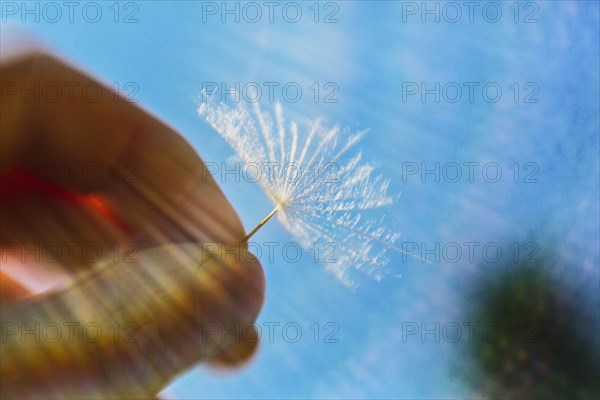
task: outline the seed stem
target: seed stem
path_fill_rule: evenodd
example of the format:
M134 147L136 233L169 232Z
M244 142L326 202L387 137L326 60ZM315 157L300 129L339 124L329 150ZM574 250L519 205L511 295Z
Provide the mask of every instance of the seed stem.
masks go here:
M279 206L276 206L257 226L242 239L241 243L247 242L261 227L265 224L276 214L279 209Z

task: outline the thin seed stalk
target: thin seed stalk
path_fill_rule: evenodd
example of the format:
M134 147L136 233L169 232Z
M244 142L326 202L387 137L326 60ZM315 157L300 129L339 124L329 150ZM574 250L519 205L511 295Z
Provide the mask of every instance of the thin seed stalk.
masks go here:
M276 214L279 209L279 206L276 206L257 226L244 237L241 241L241 243L245 243L265 224Z

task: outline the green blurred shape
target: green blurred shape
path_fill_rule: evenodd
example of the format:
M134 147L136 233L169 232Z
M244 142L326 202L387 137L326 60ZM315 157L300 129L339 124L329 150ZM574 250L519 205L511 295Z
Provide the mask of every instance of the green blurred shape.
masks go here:
M483 265L481 269L488 272L475 283L474 295L467 303L465 312L482 325L496 325L502 332L497 338L480 336L468 344L468 359L467 376L478 397L533 399L600 399L600 387L597 308L582 301L579 293L564 284L566 265L558 265L551 257L545 257L533 263L510 264L489 266Z

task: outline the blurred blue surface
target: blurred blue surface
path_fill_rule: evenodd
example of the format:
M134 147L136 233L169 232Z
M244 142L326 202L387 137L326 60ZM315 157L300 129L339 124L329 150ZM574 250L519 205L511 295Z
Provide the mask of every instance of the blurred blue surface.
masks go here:
M333 10L338 23L314 23L314 3L299 3L304 14L298 23L288 23L276 8L273 23L268 22L266 10L258 23L206 14L207 1L144 2L120 3L119 23L115 23L111 3L100 3L104 16L96 23L89 23L76 12L72 24L65 16L53 23L3 13L2 36L24 30L110 84L134 82L140 90L133 97L182 133L207 162L225 163L233 153L224 141L195 114L205 83L224 82L229 87L250 82L297 82L304 91L301 100L292 104L275 91L288 119L324 117L352 130L371 128L361 147L365 159L377 161L383 174L391 179L391 192L403 194L398 201L380 212L402 232L401 241L443 245L450 242L499 243L506 257L511 257L510 244L533 242L550 247L571 265L566 282L581 294L587 307L598 310L599 250L599 3L584 1L517 3L519 22L515 22L514 2L498 3L503 15L497 23L487 22L477 7L470 23L466 7L457 23L409 14L406 2L336 2L318 4L320 21ZM476 249L474 261L425 263L391 252L389 268L403 276L378 282L357 275L357 290L349 291L306 254L298 263L285 262L279 250L271 260L264 251L261 260L267 276L267 300L258 322L263 334L261 347L255 360L241 372L222 374L199 367L186 373L164 392L172 398L276 398L295 397L460 398L473 396L473 390L464 384L456 361L461 357L459 344L401 335L408 323L463 322L463 292L472 286L483 253ZM272 209L258 185L225 179L221 186L249 230ZM405 94L409 82L428 84L456 82L465 90L457 103ZM453 162L463 166L463 177L458 182L406 174L407 162L432 168L437 161L443 166ZM465 162L498 163L503 175L497 183L488 182L476 168L473 183L467 180ZM293 240L273 221L255 236L258 243ZM490 82L498 84L503 92L498 102L485 101L479 88ZM285 323L297 323L303 335L294 343L282 331ZM337 84L336 103L324 103L326 82ZM471 103L464 82L480 82ZM316 81L322 89L317 103L309 87ZM134 10L137 23L121 23L125 15ZM538 22L524 23L524 18L531 13ZM513 164L517 163L520 174L515 184ZM324 340L333 331L337 344ZM523 182L530 172L537 182ZM599 333L597 320L589 335ZM520 91L517 99L513 85L517 81ZM266 110L273 105L263 100L262 105ZM270 324L275 335L269 340Z

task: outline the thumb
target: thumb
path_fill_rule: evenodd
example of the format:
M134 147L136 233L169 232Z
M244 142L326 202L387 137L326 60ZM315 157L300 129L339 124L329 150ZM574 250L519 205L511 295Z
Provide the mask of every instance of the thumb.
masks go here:
M256 258L242 248L225 248L209 252L198 243L164 245L142 251L129 263L104 263L76 281L73 285L61 291L37 296L2 306L1 397L24 397L101 398L112 397L137 398L155 395L174 377L199 361L223 358L219 354L231 354L230 349L240 347L237 338L244 335L244 328L251 330L264 298L264 274ZM241 330L239 335L224 335L224 329L231 333L231 326Z

